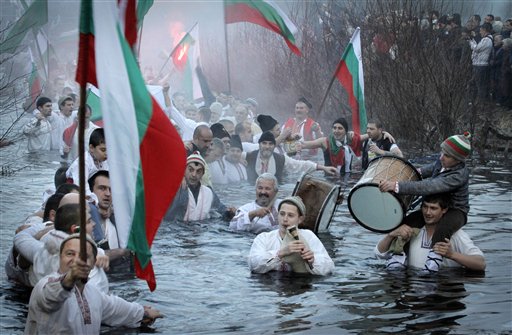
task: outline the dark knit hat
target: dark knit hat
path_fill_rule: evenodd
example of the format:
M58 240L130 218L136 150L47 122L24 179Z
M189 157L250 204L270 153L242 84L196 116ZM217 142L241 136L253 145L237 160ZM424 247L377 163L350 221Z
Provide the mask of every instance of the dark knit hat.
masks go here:
M258 143L260 143L264 141L269 141L273 143L275 146L276 142L274 135L269 131L264 131L259 139Z
M224 126L220 123L215 123L211 125L210 128L213 134L213 137L221 139L226 137L231 138L230 134L227 131Z
M337 123L342 125L347 133L349 131L348 126L348 124L344 117L343 119L342 117L337 119L333 122L333 125Z
M50 98L46 97L42 97L38 98L38 99L36 103L36 107L40 107L44 105L49 102L51 103L52 102Z
M279 203L278 210L280 210L281 206L285 203L290 203L296 206L298 208L300 216L305 216L306 214L306 207L301 197L297 196L290 196L285 198Z
M306 98L302 97L298 99L298 102L302 102L302 103L306 104L306 105L310 110L312 107L312 105Z
M278 123L272 116L260 114L260 115L257 116L257 121L260 127L263 132L272 130Z
M232 136L230 140L230 146L238 148L243 151L243 148L242 143L240 137L240 136L235 134L235 135Z
M471 146L470 142L471 134L468 132L466 132L462 135L454 135L447 138L441 145L442 152L447 154L451 156L460 161L464 161L470 155L471 151Z

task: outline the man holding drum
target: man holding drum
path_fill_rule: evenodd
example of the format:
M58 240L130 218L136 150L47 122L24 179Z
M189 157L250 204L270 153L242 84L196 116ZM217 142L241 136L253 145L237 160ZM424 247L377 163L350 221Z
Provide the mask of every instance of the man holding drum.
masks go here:
M383 129L381 121L376 120L369 120L367 124L367 134L369 138L365 140L363 144L362 157L362 166L363 170L367 169L369 161L374 158L378 156L391 155L403 158L403 155L396 143L392 143L388 138L385 138Z
M408 225L403 225L392 231L379 241L375 249L375 254L377 258L388 260L387 265L388 269L403 269L407 266L421 269L432 249L438 254L443 256L443 261L439 265L445 267L458 267L462 266L471 270L484 271L486 267L484 256L482 252L462 229L457 230L450 239L434 243L432 239L434 234L440 227L442 218L449 211L450 199L449 194L437 194L424 197L421 208L422 215L422 219L424 226L419 232ZM406 254L402 253L398 256L392 254L397 252L397 248L402 249L396 244L392 243L399 238L402 243L410 240L409 245L406 249Z
M432 246L439 242L443 242L448 239L467 222L467 214L469 210L469 193L468 189L469 179L469 172L464 160L471 154L470 135L467 131L462 135L454 135L446 139L441 145L441 156L435 162L425 166L418 170L425 179L417 181L381 181L378 188L383 192L394 192L398 194L418 195L422 196L441 193L449 193L454 207L449 209L441 218L432 238ZM443 261L443 256L431 249L425 264L425 269L434 273L439 270L439 266ZM411 213L401 222L411 227L420 228L424 226L423 216L420 210Z

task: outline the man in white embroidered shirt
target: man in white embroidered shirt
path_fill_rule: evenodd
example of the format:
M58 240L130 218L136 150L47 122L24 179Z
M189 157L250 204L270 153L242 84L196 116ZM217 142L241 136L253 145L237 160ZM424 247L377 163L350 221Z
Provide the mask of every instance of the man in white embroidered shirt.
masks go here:
M233 216L236 209L231 207L226 207L219 199L216 193L208 186L202 185L201 180L205 172L206 162L198 151L188 156L184 180L181 186L175 196L173 202L164 217L166 221L174 222L177 220L188 222L209 219L212 212L217 212L224 220L229 221Z
M86 263L79 258L80 246L79 234L73 234L65 238L60 247L60 263L58 272L41 279L32 291L29 304L29 310L24 334L99 334L102 323L112 326L138 327L142 324L149 324L162 316L158 310L135 303L128 302L116 296L103 293L93 284L83 282L87 278L96 260L97 249L93 240L87 236L86 251L87 255Z
M408 266L420 269L426 274L436 273L427 265L433 263L437 267L464 267L470 270L479 271L484 271L486 267L484 255L467 234L461 229L454 233L451 238L437 243L431 248L431 241L437 225L444 214L448 211L450 203L449 196L445 194L435 194L424 197L421 209L425 225L420 229L402 225L388 234L378 242L374 251L377 258L388 260L386 266L388 270L404 269ZM428 257L433 262L425 262ZM436 257L435 253L443 257Z
M230 229L234 231L247 231L257 233L273 230L279 227L277 217L279 200L276 200L278 189L278 182L276 177L269 173L264 173L256 179L256 200L239 207L234 217L230 223Z

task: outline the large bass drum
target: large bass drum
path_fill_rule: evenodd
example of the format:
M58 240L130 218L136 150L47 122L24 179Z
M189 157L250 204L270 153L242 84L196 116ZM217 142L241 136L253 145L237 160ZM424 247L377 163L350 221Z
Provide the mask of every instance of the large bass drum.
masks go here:
M379 185L379 181L416 181L421 180L421 176L414 167L408 162L398 157L388 156L379 156L370 161L367 169L359 181L352 189L349 194L348 201L348 206L351 214L358 223L369 230L384 233L390 232L400 225L410 205L416 197L411 195L403 195L392 192L380 192Z
M340 188L338 185L334 185L324 180L316 178L308 174L304 174L298 181L292 194L301 197L306 207L306 218L299 228L309 229L316 233L327 231L330 225L331 220L339 202Z

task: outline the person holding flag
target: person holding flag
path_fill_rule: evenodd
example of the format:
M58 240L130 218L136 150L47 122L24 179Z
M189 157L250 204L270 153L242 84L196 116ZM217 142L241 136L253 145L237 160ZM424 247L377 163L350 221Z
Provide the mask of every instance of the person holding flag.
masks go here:
M101 100L105 133L108 139L109 167L113 204L116 209L116 216L118 223L119 243L121 247L131 249L135 255L135 268L137 277L146 280L151 291L156 290L156 281L151 259L151 245L164 215L179 188L184 174L186 158L185 148L175 128L147 89L133 51L134 40L126 37L127 32L121 28L133 26L129 19L138 16L133 12L136 6L128 6L126 13L121 9L117 0L82 0L80 24L80 45L76 80L80 83L83 97L86 84L90 83L98 87L101 92Z

